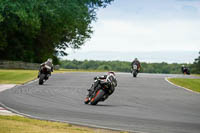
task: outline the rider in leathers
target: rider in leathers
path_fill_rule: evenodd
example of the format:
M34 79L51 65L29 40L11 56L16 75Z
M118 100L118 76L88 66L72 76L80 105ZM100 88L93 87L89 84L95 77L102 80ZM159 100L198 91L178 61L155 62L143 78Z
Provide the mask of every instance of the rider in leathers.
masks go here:
M53 66L52 59L50 57L47 61L41 64L40 65L38 76L39 79L40 73L42 66L46 66L49 74L50 76L52 71L53 73Z
M105 87L108 88L109 92L108 90L108 94L106 94L103 100L103 101L109 97L107 96L109 96L114 92L115 88L117 85L117 81L115 75L115 73L113 72L108 72L107 75L104 75L99 77L95 77L94 80L95 80L90 89L88 89L89 93L87 96L88 99L94 92L95 91L101 87Z
M136 58L132 61L131 66L131 70L133 70L133 65L136 64L137 66L137 71L140 71L141 65L138 59Z

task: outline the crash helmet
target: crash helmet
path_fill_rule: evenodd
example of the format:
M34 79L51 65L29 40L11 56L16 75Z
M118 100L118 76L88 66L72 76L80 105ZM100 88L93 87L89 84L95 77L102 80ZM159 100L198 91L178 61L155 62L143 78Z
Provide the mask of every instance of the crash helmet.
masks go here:
M111 75L115 76L115 72L114 71L110 71L106 74L108 75L113 74Z
M52 64L52 59L50 58L48 58L47 62L51 62Z
M106 77L107 82L109 82L112 86L116 87L117 85L117 81L115 76L115 72L111 71L110 70L107 74L107 79Z

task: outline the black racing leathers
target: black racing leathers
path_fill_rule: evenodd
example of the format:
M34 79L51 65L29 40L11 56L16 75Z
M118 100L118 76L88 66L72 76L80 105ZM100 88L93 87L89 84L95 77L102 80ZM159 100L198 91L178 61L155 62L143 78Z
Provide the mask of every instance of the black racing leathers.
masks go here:
M104 89L106 93L105 95L106 95L104 100L108 98L108 96L112 94L114 92L115 88L115 87L112 82L115 82L113 81L105 80L107 79L107 75L105 75L100 77L95 77L94 80L95 80L90 89L88 89L89 92L88 97L89 97L96 91L102 88L104 88Z

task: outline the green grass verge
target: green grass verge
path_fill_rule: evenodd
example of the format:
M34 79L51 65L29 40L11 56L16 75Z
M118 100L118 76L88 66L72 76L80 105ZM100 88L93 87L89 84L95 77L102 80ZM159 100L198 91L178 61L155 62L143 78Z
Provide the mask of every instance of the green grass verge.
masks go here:
M200 76L200 74L191 74L195 76Z
M168 80L173 83L180 86L190 89L197 92L200 92L200 79L192 79L178 78L169 78Z
M0 69L0 84L22 84L35 79L37 78L38 70L12 70L4 69ZM99 72L101 71L91 70L83 70L67 69L63 69L59 70L55 70L52 74L56 73L73 72ZM102 70L101 72L103 72Z
M78 126L71 125L71 124L56 122L45 121L27 118L19 116L1 116L0 114L0 133L126 133L124 132L114 131L99 129L90 128Z
M29 81L34 79L37 78L38 71L34 70L12 70L0 69L0 84L22 84Z

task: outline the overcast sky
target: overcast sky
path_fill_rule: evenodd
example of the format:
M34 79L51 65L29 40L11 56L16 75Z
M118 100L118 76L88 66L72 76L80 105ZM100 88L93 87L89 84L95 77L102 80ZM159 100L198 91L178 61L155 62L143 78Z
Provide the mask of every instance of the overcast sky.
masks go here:
M71 52L71 55L76 54L83 52L99 51L130 52L147 52L160 51L158 52L167 51L194 51L198 52L200 49L200 0L116 0L106 8L100 9L97 13L98 20L93 24L94 29L94 33L91 37L80 50Z

